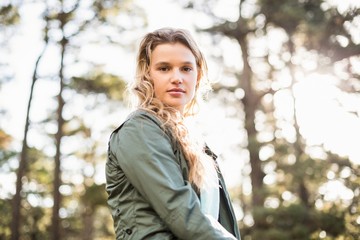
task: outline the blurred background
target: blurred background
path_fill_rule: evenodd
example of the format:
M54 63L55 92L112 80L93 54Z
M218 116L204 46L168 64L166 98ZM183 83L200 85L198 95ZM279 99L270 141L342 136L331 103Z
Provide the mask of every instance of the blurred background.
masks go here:
M135 56L139 41L145 33L163 27L186 28L191 32L209 61L209 78L213 84L213 90L206 98L197 119L203 135L211 148L216 153L232 198L242 237L246 240L360 239L360 1L352 0L180 0L1 0L0 8L0 239L114 239L113 223L106 202L104 170L108 139L113 129L119 125L129 112L125 89L134 76Z

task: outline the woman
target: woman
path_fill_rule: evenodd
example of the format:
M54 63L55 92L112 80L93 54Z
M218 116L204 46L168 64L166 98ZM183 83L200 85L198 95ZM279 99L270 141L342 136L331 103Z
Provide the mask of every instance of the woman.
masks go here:
M240 239L240 235L228 193L221 174L216 164L216 157L206 145L202 145L191 137L184 123L184 118L193 114L201 87L205 81L207 70L206 62L198 47L188 32L181 29L163 28L147 34L141 42L137 59L136 80L132 89L138 99L137 108L122 125L113 132L109 140L108 159L106 166L106 174L108 198L108 203L111 210L117 239L182 239L186 240L195 239Z

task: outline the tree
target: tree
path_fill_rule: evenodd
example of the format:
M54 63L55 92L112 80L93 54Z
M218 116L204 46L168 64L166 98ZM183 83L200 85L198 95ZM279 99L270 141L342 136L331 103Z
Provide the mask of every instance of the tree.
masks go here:
M22 179L26 170L27 154L28 145L27 142L27 136L29 124L29 114L31 106L32 96L35 83L37 79L37 67L45 49L41 52L36 62L34 70L32 79L32 83L28 105L26 118L24 132L23 145L20 157L19 163L19 167L17 173L16 192L12 202L12 221L11 230L12 234L11 239L19 239L19 228L21 221L21 216L20 211L21 201ZM1 17L0 21L4 26L18 24L20 16L19 17L18 8L16 5L9 4L1 7L0 12L2 17ZM47 35L44 36L45 42L47 41Z
M59 190L62 184L61 177L61 145L64 134L64 128L66 121L63 116L63 113L65 105L65 101L63 95L66 90L69 79L66 75L65 70L66 66L65 59L67 52L71 47L71 41L87 30L92 26L97 23L109 21L108 16L111 15L111 11L117 12L121 11L122 6L122 2L113 2L93 1L91 7L94 14L91 18L83 20L78 18L77 12L82 10L81 1L78 1L69 6L64 4L65 3L61 1L59 2L60 8L54 8L55 11L50 12L46 19L48 21L57 23L62 34L61 38L56 43L58 44L60 51L60 63L58 75L59 83L59 92L57 98L58 106L56 116L57 114L57 132L55 135L55 139L56 153L54 159L55 163L54 176L54 184L53 188L54 194L54 203L52 217L52 239L58 239L62 238L61 221L60 223L59 212L61 205L62 197ZM77 25L77 29L70 33L67 33L66 28L74 23Z
M0 5L0 32L2 33L2 37L0 41L1 46L5 46L7 45L10 38L14 33L14 27L16 27L19 23L20 18L18 10L18 6L10 3L6 5ZM0 63L0 67L2 74L1 73L0 84L1 84L5 81L10 79L11 74L7 73L9 72L8 67L8 63L6 62L2 62L5 60L1 60ZM2 54L4 57L5 53L4 48ZM2 59L6 59L5 57Z
M42 236L40 232L45 230L31 227L48 214L42 207L34 207L28 204L26 200L22 202L22 196L27 197L23 189L24 179L29 180L32 169L28 169L30 161L28 141L27 136L30 126L36 126L36 124L31 125L30 112L35 84L39 79L43 80L54 79L58 81L59 87L59 92L57 96L57 108L56 113L40 124L56 123L57 127L57 132L54 136L54 146L55 151L54 162L53 187L53 198L54 202L52 212L51 229L51 238L56 239L61 239L64 235L62 228L62 222L59 216L59 212L62 205L62 195L60 191L62 184L61 159L67 157L62 154L63 136L67 135L66 128L66 124L71 121L64 118L63 113L67 99L63 95L70 92L76 95L77 93L71 90L70 78L72 78L72 74L68 67L70 65L68 59L74 57L75 63L77 58L76 54L84 42L84 38L91 35L94 29L98 29L101 34L88 38L88 43L91 41L106 44L120 45L124 42L119 41L119 37L122 32L126 30L115 18L123 11L123 15L127 15L127 9L132 1L121 1L117 2L105 1L92 1L91 3L79 0L75 2L65 1L43 2L44 11L41 17L44 23L44 29L40 30L44 33L44 48L38 58L34 67L25 127L24 132L23 147L21 152L17 177L17 190L13 200L13 209L12 239L19 239L23 231L19 229L21 225L21 219L22 215L21 210L25 206L33 210L34 215L26 216L23 222L28 230L29 226L34 232L30 234L36 238ZM111 90L110 87L125 86L120 77L112 74L104 74L104 71L97 74L95 81L89 80L89 84L96 83L93 87L94 91L99 94L106 94L110 97L114 97L115 91ZM59 65L58 72L51 76L39 76L38 69L42 66L43 62L42 58L46 52L46 48L48 45L52 48L58 49L59 55L54 57L59 59ZM137 24L141 27L142 21L136 21L130 28ZM112 79L112 84L106 81L110 75ZM118 90L117 96L123 91L123 87ZM109 28L116 29L107 34ZM83 15L84 11L92 14ZM141 14L138 19L142 20L143 16ZM93 226L85 226L92 230ZM134 12L139 11L135 6ZM82 88L79 93L83 91ZM100 67L99 70L103 71Z
M24 131L24 135L20 157L18 170L17 171L16 192L13 198L12 215L12 239L15 240L19 239L20 234L19 233L19 227L21 223L21 216L20 212L21 206L21 202L22 180L24 175L26 171L28 158L28 134L30 122L30 117L31 104L33 97L34 88L38 77L37 75L39 63L45 51L47 44L47 37L45 34L44 42L45 40L45 45L37 60L35 65L32 79L32 83L30 91L30 94L28 102L26 117Z
M336 212L329 211L325 208L319 210L314 205L319 203L318 192L329 180L323 173L329 172L337 174L345 169L337 166L336 171L330 170L333 165L310 156L310 148L301 132L301 127L297 117L299 113L295 111L297 104L294 89L299 81L299 72L303 74L308 70L294 60L303 58L303 51L312 56L319 72L332 71L331 66L346 58L349 66L353 70L354 59L359 53L358 45L354 42L354 31L349 31L349 27L358 14L358 10L353 9L341 14L335 8L328 5L323 1L260 1L254 2L240 1L237 17L218 16L215 11L218 1L197 2L189 1L187 7L199 10L207 14L212 25L206 28L200 28L199 31L211 32L215 43L219 44L224 38L229 38L237 42L241 50L242 66L240 71L229 68L227 73L233 72L239 82L231 86L215 85L215 90L227 89L229 94L234 93L234 100L240 87L244 93L240 98L245 116L244 127L247 133L249 157L251 166L252 202L250 206L244 200L242 204L246 214L248 206L254 219L254 225L250 222L250 228L241 229L243 234L255 238L269 238L271 230L272 239L308 239L312 236L319 236L321 229L333 237L344 234L344 209L346 205L336 205L340 210ZM303 212L303 221L288 233L275 224L276 214L268 209L273 208L284 213L279 218L286 219L285 215L294 216L294 211ZM281 97L285 97L292 112L291 116L282 117L278 113L279 106L274 102ZM356 85L344 79L343 88L356 90ZM326 226L327 221L322 219L333 219L338 225ZM310 227L311 223L309 216L315 216L316 220L315 228ZM284 128L290 129L293 135L286 135ZM351 162L347 167L353 169L357 169ZM322 147L325 155L329 154L327 149ZM270 137L262 138L264 132ZM352 79L356 79L357 74L352 74ZM291 80L285 82L284 76ZM318 170L315 176L309 176ZM357 188L350 188L355 193ZM297 230L300 235L294 235ZM277 38L271 38L276 34ZM349 74L348 70L342 69Z

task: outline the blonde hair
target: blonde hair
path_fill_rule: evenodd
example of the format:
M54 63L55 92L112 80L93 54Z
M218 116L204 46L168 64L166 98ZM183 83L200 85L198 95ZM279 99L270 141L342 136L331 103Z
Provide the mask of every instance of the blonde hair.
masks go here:
M145 35L140 44L137 59L136 74L135 81L131 87L137 98L137 107L148 111L154 114L162 122L164 130L170 132L179 144L188 164L189 170L189 181L200 190L207 181L205 175L210 164L213 168L214 162L209 160L210 157L204 153L204 147L197 144L190 136L187 128L184 123L184 117L195 115L197 108L199 99L202 94L201 90L209 90L209 83L207 77L207 63L202 53L194 40L188 31L182 29L162 28ZM185 107L182 115L175 109L165 104L155 97L154 92L154 85L149 73L149 69L152 53L157 46L166 43L180 43L189 48L196 60L198 75L195 91L195 96Z

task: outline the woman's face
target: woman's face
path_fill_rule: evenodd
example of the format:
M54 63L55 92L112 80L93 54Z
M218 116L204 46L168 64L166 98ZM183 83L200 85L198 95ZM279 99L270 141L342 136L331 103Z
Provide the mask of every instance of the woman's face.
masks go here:
M152 53L150 63L150 76L154 84L155 97L167 105L174 107L182 113L186 104L190 102L194 97L198 74L195 56L192 53L186 46L180 43L167 43L156 46Z

